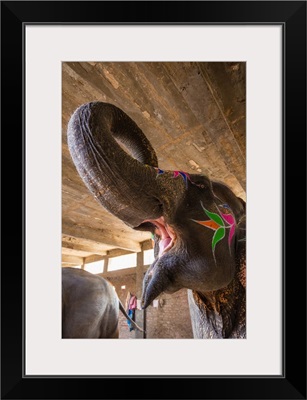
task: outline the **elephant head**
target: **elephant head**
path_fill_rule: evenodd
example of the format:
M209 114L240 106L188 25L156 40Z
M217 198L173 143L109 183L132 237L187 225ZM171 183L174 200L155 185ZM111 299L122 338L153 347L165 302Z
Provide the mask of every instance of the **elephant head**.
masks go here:
M155 260L146 273L143 284L142 304L145 309L161 292L172 293L182 288L186 288L201 293L218 290L227 286L235 275L237 259L237 250L241 240L244 240L245 202L234 194L231 189L221 182L213 181L201 174L190 174L180 171L166 171L159 169L156 155L150 143L133 120L120 109L111 104L99 102L90 102L79 107L71 117L68 126L68 144L73 161L82 179L95 198L110 212L134 229L149 231L155 236Z

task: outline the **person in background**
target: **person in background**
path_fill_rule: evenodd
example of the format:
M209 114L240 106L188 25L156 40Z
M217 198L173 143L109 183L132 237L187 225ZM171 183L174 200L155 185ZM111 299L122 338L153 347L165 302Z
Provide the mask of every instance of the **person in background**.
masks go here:
M137 307L137 299L135 295L130 292L128 292L126 300L126 311L130 318L134 321L135 321L135 311ZM129 320L127 320L127 323L129 327L130 332L131 331L135 329Z

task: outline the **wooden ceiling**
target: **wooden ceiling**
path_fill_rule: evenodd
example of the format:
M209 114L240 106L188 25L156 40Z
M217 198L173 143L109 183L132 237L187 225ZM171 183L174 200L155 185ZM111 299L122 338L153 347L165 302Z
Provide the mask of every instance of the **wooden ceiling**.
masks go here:
M75 265L100 259L107 254L119 254L119 250L136 252L140 251L142 242L147 243L150 238L150 234L133 230L105 210L90 194L77 173L69 154L66 134L68 121L75 109L82 104L91 101L104 101L114 104L122 109L136 122L150 141L156 151L160 169L180 170L190 173L203 173L214 179L222 181L229 185L237 195L245 200L246 192L246 92L245 63L239 62L97 62L68 62L62 64L62 266Z

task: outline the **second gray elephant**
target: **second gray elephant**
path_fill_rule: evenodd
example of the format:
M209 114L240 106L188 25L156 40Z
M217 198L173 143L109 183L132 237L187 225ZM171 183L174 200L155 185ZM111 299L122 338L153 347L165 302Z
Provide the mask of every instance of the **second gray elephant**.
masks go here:
M137 330L144 332L127 314L112 285L102 277L80 269L66 267L62 269L62 338L107 338L114 339L119 337L119 329L118 325L119 319L119 310L126 317Z

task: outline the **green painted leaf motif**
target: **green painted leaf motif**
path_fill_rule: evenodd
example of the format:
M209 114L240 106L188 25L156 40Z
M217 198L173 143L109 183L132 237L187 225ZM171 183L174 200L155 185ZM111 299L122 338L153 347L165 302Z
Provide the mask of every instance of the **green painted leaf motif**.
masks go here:
M215 251L215 247L218 242L224 238L225 234L225 228L223 227L221 227L217 229L213 237L212 242L212 248L213 252Z
M222 218L217 214L209 211L202 205L202 207L205 212L209 218L210 218L218 224L223 227L225 226Z

